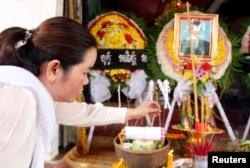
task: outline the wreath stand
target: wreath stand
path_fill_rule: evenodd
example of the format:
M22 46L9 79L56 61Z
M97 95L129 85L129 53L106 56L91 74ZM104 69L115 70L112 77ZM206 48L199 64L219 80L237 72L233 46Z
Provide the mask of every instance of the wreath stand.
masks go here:
M211 85L209 86L214 88L211 88L210 90L210 94L212 94L216 105L219 111L224 123L230 138L234 145L235 147L236 143L236 139L237 140L235 136L231 126L226 115L222 106L219 100L217 93L215 92L215 88ZM164 129L167 133L169 127L171 118L172 118L173 112L175 108L175 104L177 103L177 96L175 96L177 91L177 89L175 89L174 92L174 96L170 106L169 112L167 116L164 128ZM248 125L243 136L243 138L245 138L249 130L250 124L250 116L249 118ZM181 82L179 80L178 84ZM176 86L178 87L178 85Z
M242 139L242 141L245 141L249 132L250 126L250 115L248 121L248 122L243 134Z

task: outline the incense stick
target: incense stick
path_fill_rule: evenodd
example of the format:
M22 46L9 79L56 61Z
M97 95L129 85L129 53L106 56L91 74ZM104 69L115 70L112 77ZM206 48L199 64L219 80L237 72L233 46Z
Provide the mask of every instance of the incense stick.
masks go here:
M195 121L198 122L199 122L198 108L197 87L197 83L195 75L196 74L195 69L195 63L194 63L196 56L194 54L193 48L193 44L191 38L191 26L190 15L190 11L189 9L190 5L187 1L186 4L187 8L188 22L189 27L190 43L190 47L191 59L192 65L193 81L193 87L195 108Z

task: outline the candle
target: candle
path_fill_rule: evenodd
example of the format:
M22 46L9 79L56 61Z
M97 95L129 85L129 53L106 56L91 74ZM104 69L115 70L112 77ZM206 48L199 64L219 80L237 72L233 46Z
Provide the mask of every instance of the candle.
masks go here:
M204 120L204 110L205 102L204 101L205 97L203 95L201 98L201 122L205 121Z
M187 105L186 100L183 100L182 104L182 108L181 113L184 114L186 109L186 103Z
M188 106L187 104L187 110L190 115L192 110L191 107L191 98L189 94L188 99L188 104L187 102Z
M207 110L206 115L208 119L210 117L210 113L209 100L207 96L206 98L206 108Z
M118 135L119 140L121 145L123 145L122 136L124 136L124 130L122 130Z
M171 150L168 152L167 159L167 168L172 168L173 166L173 150Z

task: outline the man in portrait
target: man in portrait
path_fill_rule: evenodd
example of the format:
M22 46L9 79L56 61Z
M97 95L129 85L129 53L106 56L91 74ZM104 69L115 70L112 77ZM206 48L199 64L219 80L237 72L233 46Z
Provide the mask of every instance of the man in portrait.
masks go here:
M209 55L210 47L210 42L206 40L201 38L202 33L204 33L203 30L203 28L200 20L196 19L192 19L190 24L191 24L190 30L191 36L189 33L190 38L182 39L181 40L181 49L180 49L182 57L183 56L192 54L191 53L191 43L192 41L193 50L193 54L199 56L205 56Z

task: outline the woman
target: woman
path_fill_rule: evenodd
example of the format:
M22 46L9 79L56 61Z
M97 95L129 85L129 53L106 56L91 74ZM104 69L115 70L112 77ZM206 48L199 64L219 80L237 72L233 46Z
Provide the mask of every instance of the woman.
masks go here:
M31 166L33 168L43 168L45 154L55 133L55 127L56 123L68 125L87 127L94 125L100 125L122 123L129 119L140 118L148 114L159 115L161 111L157 102L153 101L146 101L136 108L124 108L104 107L101 103L91 104L78 103L74 100L83 90L83 86L89 83L87 75L96 60L97 55L96 42L92 35L78 23L70 19L63 17L55 17L47 20L42 23L35 29L31 31L18 27L9 28L3 31L0 35L0 110L0 159L1 167L26 168Z

